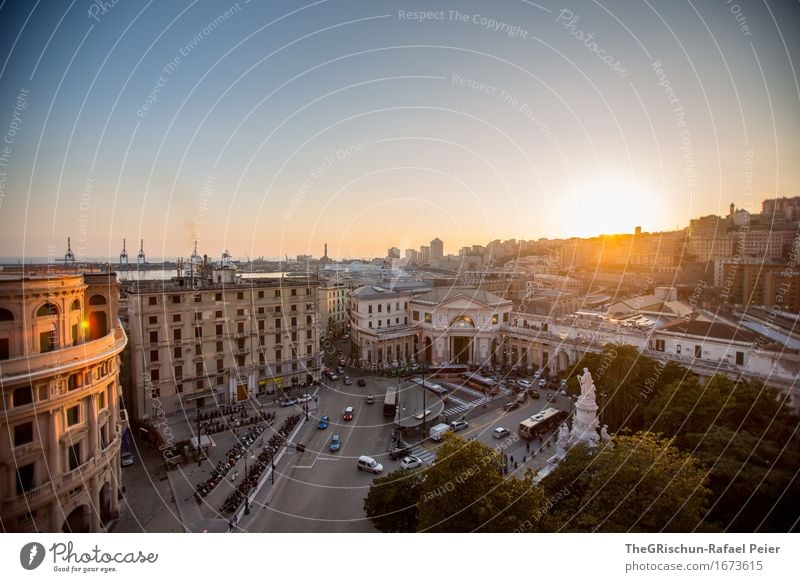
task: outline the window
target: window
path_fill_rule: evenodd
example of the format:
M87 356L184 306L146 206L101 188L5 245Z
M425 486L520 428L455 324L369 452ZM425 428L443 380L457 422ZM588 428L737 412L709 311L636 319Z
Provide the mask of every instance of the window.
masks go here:
M202 327L195 327L195 338L202 338Z
M203 363L201 362L197 362L196 365L196 376L202 376L203 374Z
M291 317L291 327L293 327L293 328L297 326L297 317Z
M180 295L172 295L171 298L173 304L180 304L181 300L181 299Z
M152 296L148 298L148 305L153 306L157 305L157 297Z
M258 291L258 297L259 299L263 299L264 297L264 292L262 291Z
M413 321L419 321L419 311L413 311L412 313L412 317Z
M296 312L297 310L297 304L292 304L290 309L292 312Z
M221 324L217 324L215 327L217 336L222 336L223 334L223 325Z
M276 318L275 321L275 328L278 329L281 327L281 320L280 318Z
M174 376L176 381L178 382L182 380L183 378L183 374L182 365L179 365L174 367Z
M312 323L312 319L311 315L307 315L306 318L306 323L307 325L311 325Z
M242 300L244 297L244 296L243 292L238 292L237 294L237 298L238 300Z
M698 345L694 345L694 357L697 358L701 358L702 356L702 346Z
M223 318L223 312L222 310L218 310L216 311L215 312L215 318L219 319Z
M183 393L183 383L181 382L177 382L176 385L176 392L179 393Z
M66 410L67 422L67 426L74 426L80 422L80 405L75 406L71 407Z
M241 334L244 333L244 322L238 322L237 325L237 333Z
M378 320L378 327L382 327L382 320Z
M176 359L178 359L182 357L181 350L181 348L179 347L174 347L173 350L173 357Z
M399 324L399 318L400 317L396 318L396 324Z
M378 314L379 313L383 312L382 311L382 304L378 304L377 307Z
M77 389L82 386L82 379L81 374L75 373L68 377L67 385L68 391L72 391Z
M222 359L217 359L216 362L216 372L220 372L224 370L224 360Z
M681 346L682 345L678 344L676 346L676 352L677 354L681 354Z
M200 380L196 380L195 384L195 388L198 392L199 391L203 390L204 386L204 382L201 378ZM199 402L197 407L201 408L202 407Z
M150 371L150 375L152 383L153 382L159 382L160 380L160 374L159 369L155 369Z
M274 298L280 298L281 296L281 291L279 290L275 290Z
M308 356L312 354L312 345L308 344L306 347L306 355Z
M744 353L739 351L737 351L735 357L735 361L736 365L743 365L744 363Z
M505 313L503 313L503 322L508 322L509 320L509 313L507 312Z
M279 305L277 306L275 306L274 310L276 314L281 313L281 306Z
M371 314L372 314L373 310L373 306L372 305L368 305L368 313Z
M223 342L219 341L221 342L216 342L216 352L220 353L223 352Z
M237 309L237 316L245 316L244 309Z
M181 321L181 315L179 314L173 314L172 317L172 321L175 323L177 323Z
M215 301L222 301L222 293L216 293L215 296Z
M665 350L665 341L663 340L659 339L655 340L655 350L657 351L664 352Z
M407 325L408 323L408 317L406 317L408 316L404 317L404 324Z
M265 329L265 320L258 320L258 330L260 330L260 331Z
M158 362L159 358L159 350L151 350L150 353L150 361L153 362Z
M31 386L26 386L14 390L12 399L14 408L15 407L31 404L33 401L33 394Z
M296 342L298 338L297 333L298 332L292 332L291 334L291 338L292 342Z
M200 312L195 312L194 314L194 318L195 322L203 320L202 319L202 313Z
M497 314L493 314L491 318L491 323L493 324L497 324L498 322L498 316Z
M102 410L106 408L106 395L104 391L97 394L97 406L98 410Z
M200 294L196 294L198 295L194 295L193 298L195 303L200 303L202 300L202 295Z
M291 296L296 296L297 294L297 290L296 288L292 288L291 291Z
M306 335L306 339L312 339L312 330L307 330Z
M180 328L174 328L173 331L173 340L176 341L180 341L181 339L181 333L182 333Z
M282 352L280 349L276 349L275 351L275 355L276 361L280 361L282 357Z
M158 323L158 319L157 316L149 316L148 320L149 324L153 325Z
M157 343L158 341L158 331L150 331L149 334L149 341L152 343Z
M17 468L17 477L16 492L18 496L30 490L34 489L34 462Z
M81 462L81 456L80 443L76 443L68 448L69 466L69 470L75 470L80 466Z
M280 344L281 342L281 335L278 333L277 332L274 336L275 338L275 342L276 344Z
M432 318L430 313L424 313L424 322L426 323L430 323L432 322Z
M391 311L391 304L389 303L387 303L387 313L390 313Z
M14 426L14 446L17 447L29 443L33 441L33 422L27 422Z
M265 308L263 307L258 307L258 313L259 315L263 315L265 312Z

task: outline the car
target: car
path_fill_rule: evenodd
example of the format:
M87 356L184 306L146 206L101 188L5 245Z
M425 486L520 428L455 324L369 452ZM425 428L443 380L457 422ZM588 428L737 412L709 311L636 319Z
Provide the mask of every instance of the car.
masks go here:
M285 399L280 402L280 406L283 407L287 407L296 405L298 403L297 400L293 399Z
M401 464L401 469L413 469L421 466L422 462L419 458L412 455L409 455L402 459Z
M565 379L561 379L559 385L561 389L566 389L567 385L567 380Z
M371 394L367 396L366 403L369 404L374 404L375 400L374 395Z
M343 420L347 421L351 421L353 419L354 413L354 409L352 406L348 406L344 409L343 416Z
M338 380L338 376L335 374L331 374L330 376L330 380L333 381L334 381Z
M552 402L556 400L557 396L557 394L555 393L550 393L547 398L548 403L549 402Z
M121 454L121 466L125 467L130 466L134 464L134 458L133 454L129 451L123 451Z
M548 383L547 379L545 378L541 378L538 383L539 386L542 387L546 387Z
M303 394L303 395L299 397L296 399L297 403L303 403L308 402L312 400L312 396L308 394Z
M418 370L419 368L419 364L415 363L414 362L411 366L411 370Z
M322 430L327 429L329 424L329 420L330 420L328 415L325 415L320 418L318 425L318 429Z
M352 379L348 376L344 376L344 384L347 385L352 385Z
M510 431L507 429L503 427L495 427L492 432L492 436L497 439L503 438L509 435Z
M370 472L374 474L378 474L382 472L383 466L370 456L362 455L357 462L357 469L360 471L366 471Z
M503 410L506 411L516 410L520 406L519 402L515 400L506 404L503 406Z
M517 385L521 387L521 388L528 389L532 387L533 386L532 382L522 379L517 381Z
M537 379L541 376L541 371L537 370L534 374L534 378Z
M466 421L460 420L457 421L454 421L449 423L455 433L456 432L466 429L469 425Z
M528 392L530 398L535 399L539 399L540 397L540 393L535 389L531 388Z
M329 450L332 451L337 451L340 449L341 443L340 438L338 434L334 434L333 436L332 434L331 440L329 446Z
M411 454L411 448L407 446L400 446L402 447L397 447L389 451L388 455L391 460L395 460L400 459L407 456Z
M357 380L357 385L361 387L365 387L366 385L365 379L361 378Z
M342 374L344 374L344 370L342 366L338 366L336 370L337 373L341 375Z

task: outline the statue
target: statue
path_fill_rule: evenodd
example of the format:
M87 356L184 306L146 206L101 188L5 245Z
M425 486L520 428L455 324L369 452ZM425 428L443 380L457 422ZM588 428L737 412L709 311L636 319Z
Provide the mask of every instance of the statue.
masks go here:
M556 454L555 456L559 459L563 459L566 454L566 449L568 445L569 437L569 429L566 423L562 423L560 426L556 443Z
M607 429L607 424L604 424L601 429L600 434L601 440L605 442L609 442L611 439Z
M578 380L581 388L581 398L586 399L595 400L595 386L591 374L588 369L589 368L584 367L584 372L582 376L578 376Z

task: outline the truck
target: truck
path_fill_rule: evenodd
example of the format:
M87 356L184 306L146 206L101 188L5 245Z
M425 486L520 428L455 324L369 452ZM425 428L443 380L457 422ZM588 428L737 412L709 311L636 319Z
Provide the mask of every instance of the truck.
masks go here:
M430 430L429 435L432 440L439 442L443 440L445 433L449 432L453 429L450 425L442 423L433 426Z

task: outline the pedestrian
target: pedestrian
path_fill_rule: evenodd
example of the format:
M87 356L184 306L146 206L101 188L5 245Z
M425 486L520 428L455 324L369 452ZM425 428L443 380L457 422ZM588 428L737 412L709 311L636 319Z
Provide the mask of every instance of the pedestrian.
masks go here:
M516 462L514 462L514 469L516 470L518 467Z
M511 463L514 464L515 464L515 463L514 459L513 454L510 458Z
M527 456L523 454L522 462L523 465L524 463L525 465Z
M530 442L528 442L530 441L526 442L526 452L530 452Z

